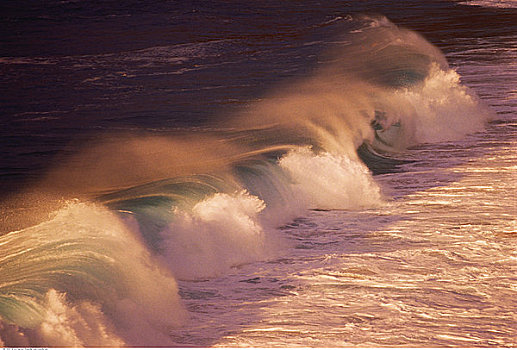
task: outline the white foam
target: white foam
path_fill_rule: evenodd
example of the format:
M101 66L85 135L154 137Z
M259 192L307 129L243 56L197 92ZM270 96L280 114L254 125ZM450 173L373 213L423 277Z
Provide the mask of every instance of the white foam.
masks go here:
M133 230L122 220L108 209L89 203L72 202L54 214L52 219L36 226L1 236L0 245L10 253L0 257L0 270L4 287L2 291L7 312L3 322L31 330L30 345L42 345L75 347L79 346L170 345L171 341L167 334L169 329L181 323L185 316L174 278L147 250ZM12 304L17 305L14 314L9 312ZM1 330L1 339L5 336Z
M127 344L115 334L113 327L102 312L100 306L87 301L80 302L75 305L71 305L67 303L65 293L59 293L52 289L46 294L46 311L43 322L39 326L38 332L41 339L40 345L46 344L51 346L74 347L121 347Z
M188 212L173 208L176 217L174 221L162 234L164 239L163 248L164 259L176 276L181 279L195 279L215 276L227 271L230 267L265 258L269 255L269 249L266 249L271 240L266 240L267 233L258 215L265 207L265 203L257 197L243 191L232 194L218 193L198 203Z
M459 74L452 69L444 70L433 64L429 75L422 84L396 92L392 97L391 108L397 119L401 120L406 134L405 139L408 144L414 143L435 142L454 140L459 139L470 133L482 130L487 120L491 118L493 114L477 96L473 91L461 84Z
M378 205L381 201L380 189L373 179L367 168L360 162L343 155L336 155L326 152L315 154L310 148L304 147L290 152L280 160L280 166L287 172L294 182L292 186L295 192L301 193L308 207L323 209L354 209Z

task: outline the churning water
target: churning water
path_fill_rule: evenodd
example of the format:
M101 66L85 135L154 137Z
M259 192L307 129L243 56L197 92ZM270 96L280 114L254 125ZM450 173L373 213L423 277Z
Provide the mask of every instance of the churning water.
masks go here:
M1 184L3 193L0 244L0 344L7 346L247 346L262 347L517 346L517 263L516 240L517 146L517 67L516 6L508 0L503 7L488 1L375 2L333 1L329 3L229 3L91 4L57 1L45 6L35 0L26 10L6 4L3 19L8 29L0 64L5 92L2 104Z

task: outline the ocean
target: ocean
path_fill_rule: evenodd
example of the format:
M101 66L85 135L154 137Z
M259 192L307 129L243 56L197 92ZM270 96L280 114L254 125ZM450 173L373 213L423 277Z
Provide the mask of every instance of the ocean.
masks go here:
M0 3L0 88L0 346L81 347L517 347L517 1L408 0L404 1L137 1L29 0Z

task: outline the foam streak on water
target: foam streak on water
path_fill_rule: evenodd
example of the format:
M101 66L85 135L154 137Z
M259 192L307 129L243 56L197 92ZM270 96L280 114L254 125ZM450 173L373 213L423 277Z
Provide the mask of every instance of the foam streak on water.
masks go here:
M462 4L476 6L499 8L517 8L517 1L513 0L470 0L468 1L464 1L460 3Z
M504 46L494 37L474 53L458 51L449 55L467 85L475 89L498 114L486 131L469 136L462 141L427 144L414 148L407 155L417 162L403 166L403 172L374 177L386 194L387 204L380 208L352 212L338 211L315 211L281 229L295 244L282 258L235 269L230 275L211 281L180 284L181 293L193 315L190 325L173 333L178 345L188 346L197 344L228 347L246 346L389 347L423 346L428 347L517 347L516 333L517 253L515 242L517 231L517 124L515 120L515 54L513 37L504 39Z
M181 284L182 294L195 317L188 328L172 333L179 345L252 346L313 346L322 347L363 346L424 346L428 347L455 346L516 346L515 294L517 290L517 251L513 242L516 233L515 206L517 188L516 133L507 134L505 129L516 124L495 124L490 126L488 133L475 136L464 142L453 145L447 143L421 148L417 152L427 161L406 166L406 172L377 177L386 188L391 188L395 198L381 209L352 212L314 212L282 229L297 244L283 258L236 269L228 276L212 281ZM455 161L443 166L452 145L455 149Z

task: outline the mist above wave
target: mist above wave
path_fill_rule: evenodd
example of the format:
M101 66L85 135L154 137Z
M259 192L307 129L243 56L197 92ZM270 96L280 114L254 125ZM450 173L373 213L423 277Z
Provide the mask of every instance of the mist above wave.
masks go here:
M35 210L19 220L19 230L1 235L0 270L5 277L0 286L0 338L4 345L120 346L125 345L169 345L168 330L184 321L185 315L176 286L176 278L192 280L217 276L238 265L277 256L288 243L275 228L312 209L355 209L382 205L384 199L379 186L356 151L364 143L387 157L414 144L460 138L482 128L490 113L473 92L462 85L458 74L449 67L442 53L418 34L398 27L382 17L360 17L350 20L353 28L337 40L345 44L329 52L323 65L312 76L279 86L246 111L223 119L218 131L171 136L144 134L102 135L71 155L63 156L38 185L15 198L18 207L34 205ZM63 206L62 198L81 198ZM29 200L39 196L44 199L35 204Z

